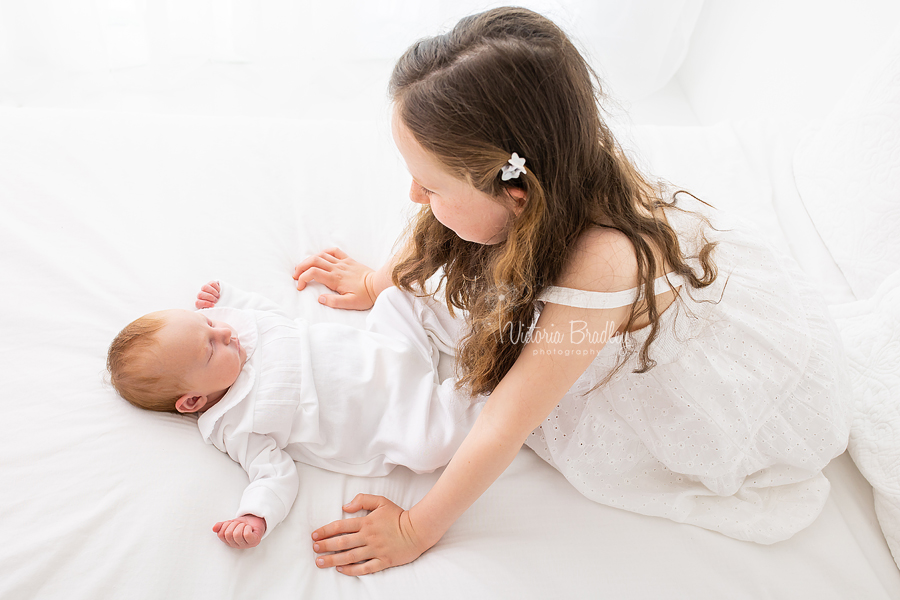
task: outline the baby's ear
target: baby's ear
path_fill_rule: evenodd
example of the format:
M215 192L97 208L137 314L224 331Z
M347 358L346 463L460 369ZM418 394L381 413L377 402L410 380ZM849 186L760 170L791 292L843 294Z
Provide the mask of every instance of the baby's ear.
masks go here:
M207 404L207 397L200 395L185 394L178 399L175 404L175 409L180 413L186 414L196 412L202 409Z

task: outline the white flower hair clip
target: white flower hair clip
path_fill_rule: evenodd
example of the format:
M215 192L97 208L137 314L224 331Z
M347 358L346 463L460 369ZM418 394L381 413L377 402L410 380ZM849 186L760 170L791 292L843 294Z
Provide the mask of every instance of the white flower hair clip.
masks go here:
M518 178L520 174L527 173L524 167L526 160L518 156L514 151L508 161L509 165L504 165L501 169L502 174L501 179L505 181L512 179Z

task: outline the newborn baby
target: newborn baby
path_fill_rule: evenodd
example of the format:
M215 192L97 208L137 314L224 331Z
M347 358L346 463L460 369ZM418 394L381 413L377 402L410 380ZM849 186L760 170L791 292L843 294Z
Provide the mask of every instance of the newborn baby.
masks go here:
M351 475L382 476L401 464L420 474L446 465L477 418L481 403L455 390L455 380L450 376L459 325L443 306L429 298L418 298L392 287L381 294L368 316L365 329L334 323L309 324L304 319L291 319L269 300L213 281L201 288L194 311L173 309L148 314L125 327L110 345L107 364L114 387L130 403L149 410L197 414L201 437L242 465L250 479L234 519L216 523L213 529L224 542L235 548L255 547L289 512L300 486L295 461Z

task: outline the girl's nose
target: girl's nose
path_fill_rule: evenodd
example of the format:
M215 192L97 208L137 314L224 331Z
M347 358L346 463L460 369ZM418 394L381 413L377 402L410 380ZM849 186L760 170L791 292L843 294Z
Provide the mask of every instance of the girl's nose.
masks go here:
M413 181L410 188L409 196L411 201L418 204L429 204L429 199L427 195L423 192L421 187L414 181Z

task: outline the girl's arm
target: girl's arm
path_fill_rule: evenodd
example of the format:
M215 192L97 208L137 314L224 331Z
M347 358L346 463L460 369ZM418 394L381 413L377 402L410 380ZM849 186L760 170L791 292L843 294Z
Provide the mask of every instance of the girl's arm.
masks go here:
M293 278L297 280L297 291L303 290L310 281L316 280L338 294L324 294L319 297L320 303L333 308L356 310L367 310L373 306L378 294L392 285L391 276L393 258L376 271L354 260L338 248L330 248L316 255L308 257L296 266Z
M630 307L606 310L588 310L548 304L540 317L532 339L525 347L517 361L488 399L475 425L435 485L423 499L407 512L379 496L359 496L344 507L346 512L373 511L364 517L334 522L313 532L314 550L318 553L339 552L317 558L317 565L322 568L336 566L346 575L361 575L410 562L436 543L454 522L500 475L513 460L530 432L540 425L605 344L605 339L619 328L626 318Z
M590 364L612 334L620 329L630 314L631 306L602 310L582 309L547 303L532 334L516 362L489 397L476 423L433 488L421 501L407 511L380 496L359 496L343 508L347 512L372 511L364 517L336 521L312 532L316 553L336 552L316 558L319 568L335 566L346 575L360 575L411 562L439 540L457 518L493 483L512 461L529 434L544 421L559 401ZM632 244L625 235L611 229L598 228L584 234L579 240L565 271L557 283L563 287L602 292L613 292L633 288L638 284L636 255Z

